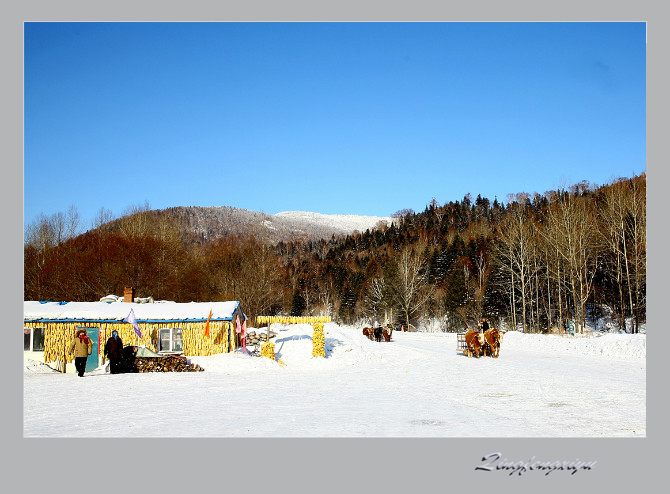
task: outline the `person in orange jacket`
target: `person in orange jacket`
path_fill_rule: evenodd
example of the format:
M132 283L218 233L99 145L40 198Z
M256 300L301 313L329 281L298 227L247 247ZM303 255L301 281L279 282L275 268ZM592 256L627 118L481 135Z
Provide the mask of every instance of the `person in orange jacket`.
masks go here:
M75 367L79 377L84 377L87 359L92 352L92 340L88 337L85 329L79 329L76 333L76 335L70 347L70 354L73 354L75 358Z

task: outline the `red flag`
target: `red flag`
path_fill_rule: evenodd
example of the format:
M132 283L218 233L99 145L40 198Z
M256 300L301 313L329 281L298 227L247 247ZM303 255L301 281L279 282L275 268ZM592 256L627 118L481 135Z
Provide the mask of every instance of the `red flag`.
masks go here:
M212 311L210 308L210 312L206 323L205 331L204 333L205 337L209 337L210 321L212 315Z
M242 326L242 337L243 353L246 354L246 336L247 322L246 317Z
M241 331L241 325L239 317L239 313L236 317L236 333L240 333Z

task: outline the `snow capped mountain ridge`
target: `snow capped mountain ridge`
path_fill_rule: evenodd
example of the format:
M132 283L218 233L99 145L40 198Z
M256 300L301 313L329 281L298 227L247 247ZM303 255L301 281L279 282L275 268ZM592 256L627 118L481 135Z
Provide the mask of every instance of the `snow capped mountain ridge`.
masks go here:
M185 207L179 206L155 212L164 215L181 226L182 230L194 236L201 241L209 241L231 234L245 235L250 234L275 243L296 238L323 239L330 239L332 235L347 235L355 231L364 232L368 229L372 229L382 224L389 226L396 220L392 217L328 214L300 211L288 211L272 214L224 206L212 207L189 206Z
M303 223L314 226L321 226L326 228L330 228L339 233L351 233L356 230L363 232L368 229L372 229L381 222L389 226L393 221L392 217L365 216L357 215L323 214L319 213L299 211L286 211L278 213L272 216L296 223Z

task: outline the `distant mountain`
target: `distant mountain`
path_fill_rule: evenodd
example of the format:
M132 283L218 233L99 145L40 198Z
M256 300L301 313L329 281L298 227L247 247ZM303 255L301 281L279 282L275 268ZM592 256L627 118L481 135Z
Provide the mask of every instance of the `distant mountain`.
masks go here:
M253 234L275 244L280 241L286 241L298 238L311 239L329 239L334 235L347 235L357 230L363 232L382 223L389 226L395 219L391 217L386 217L351 215L332 215L308 212L290 211L278 213L273 215L230 207L191 207L175 207L153 212L161 217L167 216L171 222L177 221L182 231L199 243L211 241L224 236L233 234L246 235Z

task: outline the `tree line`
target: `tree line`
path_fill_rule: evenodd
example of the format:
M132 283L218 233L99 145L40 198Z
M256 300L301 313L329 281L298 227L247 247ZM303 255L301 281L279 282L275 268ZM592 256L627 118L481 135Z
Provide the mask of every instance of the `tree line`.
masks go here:
M441 206L433 199L423 212L399 211L392 225L381 224L369 230L320 240L298 239L273 244L255 235L230 235L207 242L196 242L164 215L158 215L147 206L130 208L122 218L112 221L102 210L95 228L80 234L76 209L41 218L27 227L24 248L24 299L29 300L92 301L109 294L120 294L126 286L134 287L138 296L186 302L195 301L240 300L247 315L329 315L346 324L375 320L414 328L428 320L438 321L444 330L461 330L482 318L526 331L543 331L567 327L569 320L582 332L588 321L609 313L616 326L635 333L646 320L646 174L597 187L584 182L540 195L523 193L508 196L505 204L469 195Z

